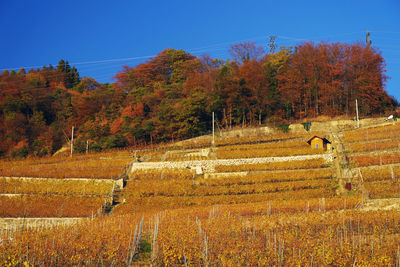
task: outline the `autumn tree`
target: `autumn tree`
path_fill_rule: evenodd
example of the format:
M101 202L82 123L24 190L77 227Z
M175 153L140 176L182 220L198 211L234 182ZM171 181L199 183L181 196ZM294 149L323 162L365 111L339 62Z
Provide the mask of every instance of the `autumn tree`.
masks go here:
M241 42L230 46L228 50L233 59L241 64L248 62L252 60L259 60L262 56L264 52L264 48L262 46L258 46L253 42Z
M287 119L310 118L321 115L333 116L353 113L356 98L359 103L360 114L366 116L385 113L399 103L387 94L384 88L386 80L384 59L376 49L360 44L320 43L304 42L292 49L283 47L273 54L264 54L263 48L252 42L234 44L229 50L233 59L222 60L205 55L198 58L183 50L165 49L156 56L136 66L124 66L114 77L115 82L102 84L89 77L80 78L78 70L62 59L56 68L50 65L39 69L4 71L0 74L0 154L25 156L29 153L39 156L54 152L66 142L65 133L75 126L78 143L83 144L89 139L93 149L98 150L129 145L138 145L182 139L206 133L211 127L211 114L215 111L216 119L222 127L260 124L268 119Z

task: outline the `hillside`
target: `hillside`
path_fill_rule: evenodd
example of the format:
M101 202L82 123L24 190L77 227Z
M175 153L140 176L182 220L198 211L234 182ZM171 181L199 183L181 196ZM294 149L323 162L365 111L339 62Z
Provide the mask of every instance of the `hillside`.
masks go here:
M304 42L293 48L283 48L274 53L253 53L264 50L252 43L239 43L231 47L237 52L230 59L224 60L207 56L197 57L183 50L166 49L147 61L136 66L125 66L115 75L113 84L102 84L89 77L80 77L78 70L62 59L56 67L51 65L36 69L4 70L0 75L0 157L21 158L28 156L43 156L52 154L70 142L73 126L75 131L75 152L97 151L134 146L138 147L186 139L210 132L213 111L219 129L226 129L240 126L275 125L284 125L297 120L309 121L319 116L353 116L357 98L361 118L392 113L398 102L386 93L384 86L386 80L384 59L377 50L358 44L320 43ZM241 57L236 55L250 55Z
M118 151L65 158L48 158L1 162L1 176L29 176L30 178L1 178L2 188L0 211L3 217L32 217L32 219L3 219L0 234L0 262L6 264L10 262L43 265L172 265L359 265L395 265L399 259L396 245L400 240L398 232L399 208L399 142L395 134L399 129L398 122L386 122L382 119L362 120L358 129L354 129L354 121L337 121L313 123L309 132L301 125L291 125L288 133L268 128L233 130L216 137L214 146L210 146L212 136L191 139L168 146L132 151ZM306 141L314 135L329 138L334 149L323 150L312 148ZM111 198L111 202L102 208L101 202L92 206L97 199ZM53 222L38 217L60 217ZM61 217L81 217L66 220L60 223ZM17 198L9 194L24 196ZM29 250L22 244L29 244Z

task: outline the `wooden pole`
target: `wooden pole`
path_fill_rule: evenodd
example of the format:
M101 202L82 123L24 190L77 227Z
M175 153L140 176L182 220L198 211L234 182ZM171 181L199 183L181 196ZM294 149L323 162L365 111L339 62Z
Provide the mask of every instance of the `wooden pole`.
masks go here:
M214 147L215 143L215 136L214 131L215 133L215 128L214 123L215 125L214 120L214 112L212 112L212 144Z
M358 106L358 101L356 98L356 114L357 124L357 128L359 128L359 121Z
M70 155L72 158L73 153L73 149L74 135L74 126L72 126L72 131L71 142Z

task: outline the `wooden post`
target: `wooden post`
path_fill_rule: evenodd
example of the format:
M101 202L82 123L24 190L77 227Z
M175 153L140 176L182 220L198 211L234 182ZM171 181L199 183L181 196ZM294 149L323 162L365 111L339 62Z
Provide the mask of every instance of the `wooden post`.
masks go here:
M74 126L72 126L72 131L71 142L70 155L72 158L73 153L73 149L74 135Z
M224 123L225 128L227 128L228 124L227 115L226 114L226 110L224 107L223 111Z
M232 113L231 106L229 106L229 128L233 127L232 126Z
M216 145L215 144L215 136L214 131L215 133L215 128L214 123L215 125L214 120L214 112L212 112L212 146Z
M357 128L359 128L359 121L358 106L358 101L356 98L356 114L357 124Z

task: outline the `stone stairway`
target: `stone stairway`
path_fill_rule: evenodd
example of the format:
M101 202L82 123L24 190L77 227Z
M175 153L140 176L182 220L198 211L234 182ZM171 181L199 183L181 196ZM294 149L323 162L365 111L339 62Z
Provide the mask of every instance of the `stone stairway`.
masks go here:
M336 171L336 175L338 182L338 188L336 193L339 195L342 195L350 191L354 191L358 192L363 196L363 200L368 198L368 193L363 185L363 181L362 176L357 169L353 169L349 160L345 146L343 142L343 131L339 129L339 130L331 133L332 138L332 142L334 149L334 162Z
M112 203L113 206L120 204L123 200L122 195L122 190L118 185L114 190L113 194Z

